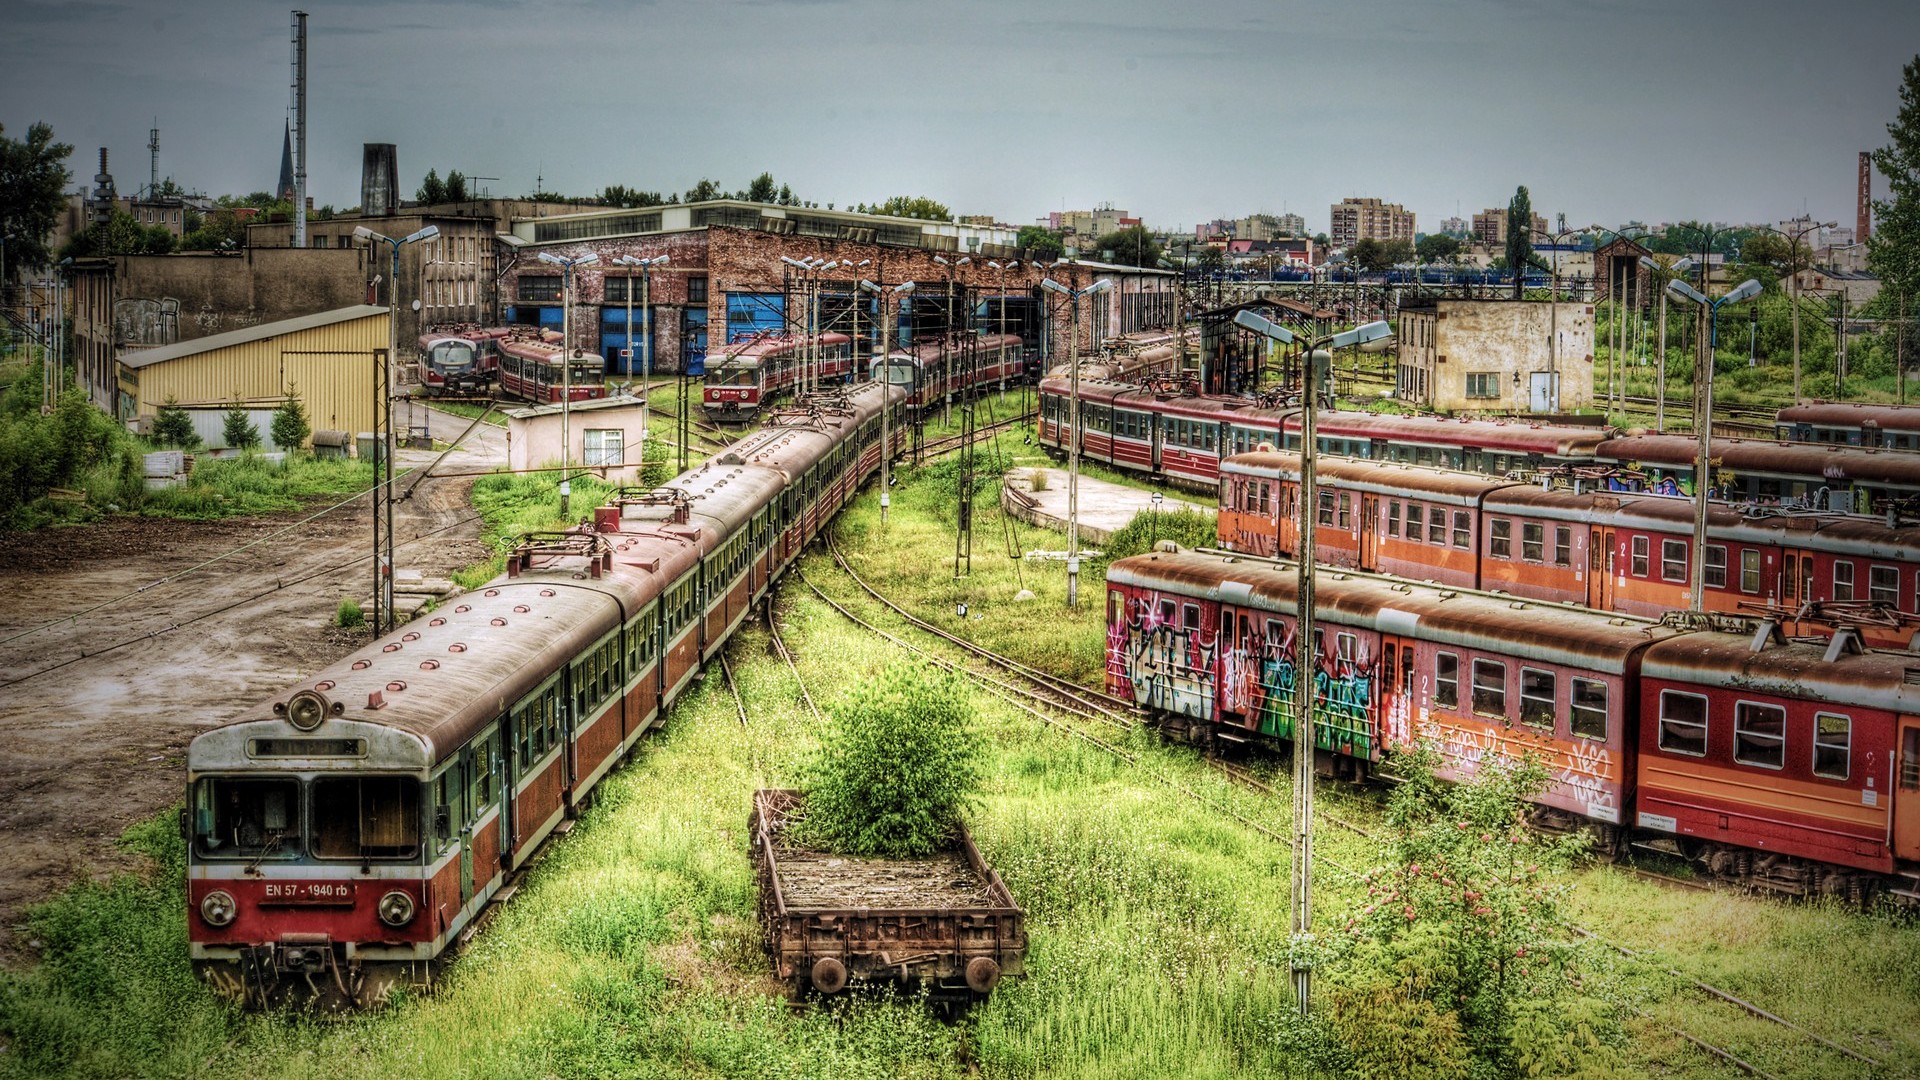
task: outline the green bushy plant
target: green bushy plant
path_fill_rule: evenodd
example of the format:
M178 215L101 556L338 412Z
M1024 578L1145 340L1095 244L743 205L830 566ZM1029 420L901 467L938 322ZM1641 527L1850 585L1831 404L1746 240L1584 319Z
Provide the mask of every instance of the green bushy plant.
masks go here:
M270 425L270 431L274 444L281 450L290 452L300 449L305 443L310 433L310 425L297 393L290 389L288 395L274 413Z
M257 447L261 441L259 429L251 421L247 412L241 404L235 401L224 415L223 426L223 437L227 446L234 449L246 450Z
M337 609L335 619L335 625L341 628L350 629L357 629L365 624L365 617L361 607L355 600L349 598L341 601Z
M169 397L156 414L152 430L152 437L158 443L165 446L172 446L190 450L198 447L201 440L192 427L191 419L185 410L178 406L176 399Z
M987 747L965 689L956 675L900 662L852 690L831 709L830 725L806 771L806 812L795 833L801 842L849 854L895 857L923 856L945 848L955 835L963 810L970 804L980 782Z

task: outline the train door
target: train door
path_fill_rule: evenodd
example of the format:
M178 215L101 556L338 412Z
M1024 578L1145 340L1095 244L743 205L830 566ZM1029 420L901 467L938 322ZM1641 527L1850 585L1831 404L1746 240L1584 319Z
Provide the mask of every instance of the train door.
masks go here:
M1896 858L1906 860L1920 860L1920 717L1904 716L1899 718L1897 775L1893 811L1893 853Z
M1378 496L1374 494L1361 494L1361 512L1357 521L1358 529L1359 568L1366 571L1376 571L1378 567L1378 521L1379 515Z
M1602 611L1611 611L1614 585L1614 563L1615 529L1594 527L1589 534L1589 565L1588 584L1589 606Z
M1804 550L1787 548L1782 550L1779 592L1781 607L1797 614L1803 606L1815 600L1815 563L1812 553ZM1787 628L1790 633L1797 632L1797 619L1788 623Z
M519 732L515 730L515 724L525 724L525 717L510 713L502 722L500 740L495 744L496 752L492 753L494 789L500 808L497 832L499 842L498 865L500 872L505 873L510 867L515 835L517 831L515 753Z
M1383 634L1381 640L1381 653L1379 709L1375 720L1381 743L1378 749L1385 750L1412 743L1411 719L1417 709L1415 698L1415 642L1412 638Z
M1163 417L1156 413L1148 413L1147 420L1151 440L1150 457L1150 472L1157 474L1162 471L1162 460L1164 444Z

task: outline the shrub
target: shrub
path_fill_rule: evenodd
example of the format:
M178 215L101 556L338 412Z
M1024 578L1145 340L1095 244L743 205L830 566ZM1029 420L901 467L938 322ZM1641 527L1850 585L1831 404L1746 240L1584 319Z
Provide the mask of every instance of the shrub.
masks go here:
M796 827L799 841L847 854L899 857L926 855L945 848L955 836L961 813L969 805L980 782L987 745L974 720L974 710L957 675L907 664L894 664L875 679L860 684L831 708L831 721L820 748L806 768L806 816Z
M335 622L336 626L347 629L356 629L365 625L365 617L359 604L351 599L343 599L340 603L336 613Z
M251 449L260 445L261 437L258 428L251 422L247 412L241 404L235 401L224 415L223 437L228 447L242 450Z
M274 443L279 450L291 452L303 447L310 433L310 425L296 392L291 387L287 397L274 413L270 425L270 431Z
M1033 468L1029 474L1030 482L1032 491L1037 493L1047 490L1049 482L1049 471L1044 468Z
M1215 514L1184 507L1174 511L1143 511L1137 514L1128 525L1117 531L1102 548L1104 560L1108 561L1151 551L1156 541L1171 540L1187 548L1204 548L1217 546L1217 520Z
M178 407L176 399L169 397L167 401L158 411L153 425L152 434L154 440L162 445L177 447L190 450L198 447L201 440L194 431L191 420L185 410Z

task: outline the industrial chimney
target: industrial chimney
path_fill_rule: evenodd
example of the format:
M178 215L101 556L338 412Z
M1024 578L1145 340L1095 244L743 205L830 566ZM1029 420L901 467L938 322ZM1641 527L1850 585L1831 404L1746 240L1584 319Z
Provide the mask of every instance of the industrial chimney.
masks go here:
M397 212L399 202L396 145L388 143L363 143L362 214L369 216L390 216Z

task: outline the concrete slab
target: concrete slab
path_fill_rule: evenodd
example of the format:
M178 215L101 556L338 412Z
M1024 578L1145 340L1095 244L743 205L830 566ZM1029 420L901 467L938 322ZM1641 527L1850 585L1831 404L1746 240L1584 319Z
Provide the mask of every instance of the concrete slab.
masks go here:
M1065 531L1067 516L1067 472L1059 468L1020 468L1009 471L1003 478L1001 501L1003 510L1028 523ZM1142 512L1154 510L1153 493L1084 476L1079 479L1079 525L1083 544L1102 545ZM1165 495L1158 509L1169 514L1184 509L1213 512L1214 506ZM1036 492L1035 476L1043 477Z

